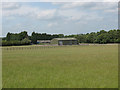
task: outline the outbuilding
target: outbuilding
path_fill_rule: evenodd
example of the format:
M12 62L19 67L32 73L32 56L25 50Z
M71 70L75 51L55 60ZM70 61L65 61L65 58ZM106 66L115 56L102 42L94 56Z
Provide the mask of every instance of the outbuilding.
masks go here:
M64 45L78 45L78 40L75 38L55 38L51 40L51 44Z
M42 44L50 44L51 40L37 40L38 45L39 43Z

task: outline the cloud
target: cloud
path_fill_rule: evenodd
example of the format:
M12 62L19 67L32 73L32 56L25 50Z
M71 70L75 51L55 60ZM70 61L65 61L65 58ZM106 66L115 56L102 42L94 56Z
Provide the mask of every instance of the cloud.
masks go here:
M3 3L3 16L23 16L32 17L38 19L50 19L54 18L58 16L61 17L61 16L66 17L68 18L66 19L73 20L77 20L82 18L80 17L87 15L85 14L89 14L89 12L84 12L87 10L91 10L92 13L94 11L95 12L99 10L103 11L104 12L110 13L113 12L117 12L117 3L101 3L85 2L69 2L67 3L51 3L54 5L60 5L58 9L43 9L36 7L32 7L28 5L22 5L19 3ZM57 13L58 15L55 14Z
M61 8L58 12L58 15L62 17L66 17L64 19L68 21L73 20L73 21L76 20L80 20L82 17L83 15L84 17L85 13L80 11L78 12L77 10L73 9L65 10L67 9L63 10Z
M17 31L25 29L27 29L32 32L32 31L37 30L36 32L56 33L67 33L65 34L72 33L77 33L86 32L90 30L100 30L101 28L104 29L104 25L105 26L111 29L111 28L116 27L117 24L116 24L115 20L117 20L116 14L117 12L117 3L103 3L79 2L75 3L77 2L62 3L63 2L59 3L44 3L45 6L42 6L41 3L35 6L35 4L24 3L20 3L13 4L10 6L3 6L3 22L4 26L3 26L5 30ZM16 6L14 7L14 9L12 5L16 5L18 4L19 7L15 8ZM108 24L109 22L111 25L110 27ZM17 27L13 29L13 27ZM10 3L5 3L8 4ZM48 7L50 6L51 8Z
M4 2L119 2L119 0L4 0Z
M118 13L118 9L117 8L115 9L104 10L104 12L113 13Z
M94 6L93 5L91 9L94 10L112 10L118 8L118 3L112 2L106 2L108 3L104 2L99 2L101 3L95 3Z
M52 22L54 23L50 23L49 22L48 27L53 27L59 24L56 22Z
M7 3L4 3L3 6L3 16L9 16L7 17L12 16L25 16L34 18L39 19L51 19L54 15L54 14L56 11L56 9L41 9L36 7L32 7L27 5L22 5L22 6L18 8L14 8L19 6L19 4L17 3L9 3L11 4ZM11 9L12 7L12 11Z
M42 18L46 19L50 19L53 18L56 11L56 9L51 9L53 10L48 10L38 11L36 14L37 18L40 19L44 19Z
M58 15L62 17L64 17L64 21L67 22L71 22L69 21L73 22L77 21L76 22L84 21L85 20L87 22L91 20L98 20L99 21L103 19L103 16L98 15L96 12L87 12L83 10L82 12L81 10L79 11L75 9L68 9L62 10L62 9L58 11Z
M78 7L89 7L93 5L93 3L91 2L75 2L71 3L67 3L62 6L63 9L75 8Z
M51 4L55 5L60 5L61 7L61 9L74 9L79 8L79 9L84 11L85 9L97 11L98 10L102 10L104 13L104 11L108 12L106 11L111 12L116 12L116 11L118 7L118 3L116 2L105 2L105 0L102 1L104 2L100 1L102 2L69 2L63 3L65 2L61 3L58 2L54 3Z
M3 11L5 8L6 10L13 9L17 9L21 7L21 5L15 2L11 2L7 3L6 1L6 3L4 2L2 3L2 7Z

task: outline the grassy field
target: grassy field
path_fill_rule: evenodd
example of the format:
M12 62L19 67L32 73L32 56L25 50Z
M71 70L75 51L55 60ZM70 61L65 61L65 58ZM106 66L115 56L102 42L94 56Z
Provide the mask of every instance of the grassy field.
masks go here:
M33 48L29 49L25 48L18 50L20 49L8 50L3 50L3 66L3 88L117 88L118 86L118 46L116 45L104 45L98 46L100 45L96 46L55 46L50 48L46 47Z

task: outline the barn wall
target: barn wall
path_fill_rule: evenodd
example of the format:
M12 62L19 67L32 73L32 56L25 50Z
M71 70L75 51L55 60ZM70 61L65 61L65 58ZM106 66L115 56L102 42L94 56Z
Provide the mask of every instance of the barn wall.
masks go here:
M56 39L53 39L51 40L51 44L62 45L78 45L78 40L72 40L68 39L64 40L66 39L62 40L62 38L60 39L54 38Z
M78 43L78 41L76 40L59 40L58 45L62 45L60 43L61 41L63 45L77 45Z

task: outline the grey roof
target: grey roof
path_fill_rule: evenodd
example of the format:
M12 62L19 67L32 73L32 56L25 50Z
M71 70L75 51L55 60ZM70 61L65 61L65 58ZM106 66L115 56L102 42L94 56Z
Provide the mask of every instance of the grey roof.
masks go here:
M37 40L37 42L51 42L51 40Z
M55 38L53 39L60 40L78 40L75 38Z

